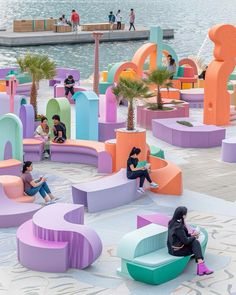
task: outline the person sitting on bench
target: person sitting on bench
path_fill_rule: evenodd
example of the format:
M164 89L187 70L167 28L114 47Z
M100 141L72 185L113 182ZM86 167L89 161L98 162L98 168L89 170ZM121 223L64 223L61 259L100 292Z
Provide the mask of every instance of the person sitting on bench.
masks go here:
M74 88L75 82L72 75L69 75L68 78L66 78L64 82L65 90L65 97L68 98L68 97L69 91L73 97L74 93Z
M143 188L144 182L146 178L149 183L150 183L150 187L155 188L159 187L158 186L158 184L157 184L151 180L148 170L148 165L146 165L143 167L137 167L139 162L138 157L141 151L141 149L134 147L133 147L130 153L129 157L127 161L127 178L130 179L135 179L140 178L140 182L139 187L137 191L140 193L145 193L145 191Z
M53 128L54 136L53 142L58 143L64 143L66 139L66 128L65 124L60 121L60 116L58 115L54 115L52 118L54 124Z

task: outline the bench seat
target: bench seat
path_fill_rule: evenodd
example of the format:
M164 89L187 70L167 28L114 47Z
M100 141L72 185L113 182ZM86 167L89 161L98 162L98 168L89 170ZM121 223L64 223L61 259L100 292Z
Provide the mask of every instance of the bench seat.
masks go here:
M24 157L24 161L27 161L38 162L42 160L42 158L44 147L44 142L41 140L37 138L26 138L24 139L23 140L23 145Z
M19 176L21 173L21 165L22 165L20 161L13 159L6 159L8 160L4 160L0 161L0 175L15 175Z
M69 163L77 163L93 165L98 168L98 172L103 173L112 173L112 159L110 154L105 151L105 144L100 142L83 140L66 140L63 144L51 143L51 160L60 162Z
M88 210L88 212L96 212L117 207L134 201L138 198L137 189L137 184L136 180L131 180L127 179L126 173L126 169L121 169L119 172L103 178L96 180L92 182L83 183L73 186L72 187L73 202L76 204L83 204Z

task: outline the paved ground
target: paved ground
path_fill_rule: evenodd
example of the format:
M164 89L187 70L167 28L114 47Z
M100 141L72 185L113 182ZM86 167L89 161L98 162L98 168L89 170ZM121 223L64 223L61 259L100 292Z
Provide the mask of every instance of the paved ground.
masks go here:
M227 164L220 161L220 148L206 149L182 149L171 146L156 139L148 131L147 136L148 142L163 148L167 158L181 167L183 171L184 187L184 192L181 197L163 196L148 193L137 201L131 204L96 214L86 214L85 223L92 227L99 233L104 246L102 255L94 265L83 271L71 270L64 274L52 274L29 271L18 264L16 254L15 228L0 231L0 295L13 295L17 294L38 295L44 294L51 295L93 294L106 295L114 294L125 295L158 294L163 295L168 294L183 295L206 294L231 295L236 294L236 281L235 277L236 263L236 176L236 164ZM178 205L186 205L189 209L189 221L206 228L209 234L209 241L206 254L206 261L216 272L212 275L204 277L195 277L195 262L191 261L183 274L176 279L161 286L150 286L122 278L117 275L116 270L120 264L120 260L116 255L117 245L120 239L125 233L135 229L136 216L141 213L146 214L156 212L171 214ZM35 174L45 174L55 195L60 196L60 202L71 202L71 184L90 180L101 177L92 166L85 165L52 163L48 160L34 165ZM51 90L44 85L40 91L39 108L40 112L44 111L46 101L45 97L52 97ZM227 137L236 134L236 125L227 128ZM197 118L201 118L202 110L195 110L190 113ZM127 109L123 107L119 111L119 116L124 117ZM71 123L74 129L74 122ZM36 201L41 202L40 198Z

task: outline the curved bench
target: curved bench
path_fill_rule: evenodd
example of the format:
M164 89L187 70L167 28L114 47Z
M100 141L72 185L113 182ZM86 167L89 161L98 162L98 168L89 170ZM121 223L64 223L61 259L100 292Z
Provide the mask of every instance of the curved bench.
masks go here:
M221 153L222 161L230 163L236 163L236 137L232 138L229 138L222 140L222 149Z
M204 100L204 88L195 88L191 89L181 90L181 100L188 102L190 106L190 108L203 108Z
M77 163L93 165L98 168L98 172L103 173L112 173L112 159L110 154L105 151L105 144L100 142L93 141L79 140L66 140L64 144L51 143L51 160L54 161L69 163Z
M58 203L43 208L33 216L33 218L21 225L17 232L17 239L18 261L24 266L32 270L50 272L64 272L69 268L84 269L93 263L100 255L102 251L102 243L97 233L92 229L84 224L84 210L83 206L73 205L75 204Z
M24 161L27 161L38 162L42 160L42 158L44 147L44 142L38 138L27 138L23 139L23 145L24 157Z
M24 185L22 180L20 177L11 175L1 175L0 178L0 182L2 185L5 193L8 198L13 200L17 202L24 203L30 203L34 202L35 198L36 197L26 196L24 194Z
M225 137L225 128L220 127L212 125L207 125L196 122L191 118L185 117L181 118L163 119L152 120L152 127L153 135L159 139L160 139L175 146L187 148L204 148L215 147L220 146L222 141ZM186 121L192 123L194 127L188 127L181 124L177 123L177 121Z
M2 228L19 226L20 225L31 218L35 212L41 208L41 206L37 204L35 204L19 203L12 200L7 197L2 185L0 182L0 205L1 203L0 210L0 227Z
M117 270L119 274L127 277L131 277L135 280L149 284L158 285L173 279L180 275L190 260L190 256L182 257L178 257L170 255L166 246L167 236L167 228L163 226L155 224L149 224L125 235L121 240L118 246L117 254L121 259L121 268ZM207 232L203 229L201 229L200 242L204 253L207 244L208 238Z
M126 169L121 169L119 172L111 175L91 182L83 183L73 186L72 185L72 190L73 202L76 204L83 204L88 210L88 212L96 212L108 209L110 209L129 203L138 199L137 188L137 184L136 180L131 180L127 179L126 173Z
M175 195L181 195L182 193L183 188L182 179L182 173L179 167L166 160L150 155L148 159L148 161L151 165L151 176L152 180L158 183L159 187L151 190L152 191L156 193L162 194Z
M4 160L0 161L0 175L15 175L19 176L21 173L21 167L22 163L20 161L13 159L7 159L9 160Z

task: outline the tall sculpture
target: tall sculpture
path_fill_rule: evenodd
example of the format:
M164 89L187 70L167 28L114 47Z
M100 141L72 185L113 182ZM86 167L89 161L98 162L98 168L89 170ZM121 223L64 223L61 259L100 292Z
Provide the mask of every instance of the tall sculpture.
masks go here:
M95 41L94 61L94 75L93 86L93 90L99 97L99 42L103 35L103 33L98 32L94 32L93 35L93 37Z
M220 126L223 125L228 125L230 121L230 95L227 89L228 76L232 73L236 65L236 27L232 25L228 25L217 25L212 28L209 32L209 38L215 43L214 52L214 59L209 65L206 74L205 85L204 108L204 124L212 124Z

